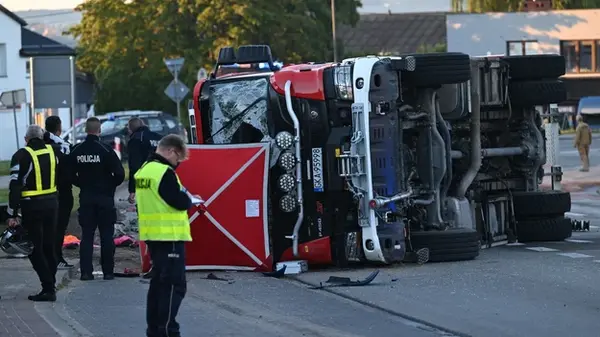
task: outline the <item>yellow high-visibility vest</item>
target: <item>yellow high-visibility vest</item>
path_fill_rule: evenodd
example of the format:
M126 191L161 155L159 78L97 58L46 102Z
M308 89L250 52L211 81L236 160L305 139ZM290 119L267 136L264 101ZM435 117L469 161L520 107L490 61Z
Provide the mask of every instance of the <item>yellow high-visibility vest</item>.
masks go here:
M145 162L135 175L136 189L136 196L138 212L139 240L146 241L192 241L191 233L187 211L178 210L170 206L160 197L158 189L162 178L166 171L172 169L168 165L155 161ZM181 183L178 176L177 178L181 188Z
M54 151L51 145L46 145L45 149L35 150L26 146L25 149L31 156L35 178L35 182L36 190L28 190L22 191L21 196L24 197L31 197L51 194L57 192L56 181L56 159ZM44 189L42 181L42 177L39 159L41 155L49 155L50 167L50 183L48 188Z

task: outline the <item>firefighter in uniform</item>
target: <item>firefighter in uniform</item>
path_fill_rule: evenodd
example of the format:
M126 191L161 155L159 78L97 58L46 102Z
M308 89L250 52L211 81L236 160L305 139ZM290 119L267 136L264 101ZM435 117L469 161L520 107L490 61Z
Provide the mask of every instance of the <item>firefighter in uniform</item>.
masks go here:
M147 298L147 329L146 333L148 337L180 337L179 325L175 319L186 292L185 259L185 241L192 241L187 211L192 206L189 194L181 184L175 170L179 163L187 158L187 150L185 142L182 138L176 135L168 135L161 139L156 151L138 171L135 176L137 203L139 218L139 239L145 241L148 246L153 264L153 271Z
M72 184L70 180L67 157L70 153L72 146L60 137L62 130L62 123L60 117L56 116L49 116L45 122L45 130L44 139L45 143L52 146L56 155L59 159L59 175L57 179L58 198L59 202L57 224L56 249L58 269L66 269L74 267L66 261L63 256L63 249L64 237L66 233L74 203L72 188Z
M20 209L23 224L28 236L34 247L29 259L41 282L42 288L40 293L27 297L32 301L56 301L55 287L57 267L56 244L56 234L58 203L56 182L57 176L57 158L52 147L45 144L43 138L44 132L38 125L32 125L27 128L25 138L26 146L18 150L11 159L11 178L9 186L9 206L7 210L9 216L8 225L12 227L18 225L17 218Z
M113 239L116 211L114 201L115 190L124 180L125 174L121 162L113 149L108 145L100 141L101 123L96 117L87 118L85 128L87 135L83 142L75 146L69 158L73 184L80 188L80 194L79 223L82 229L82 234L80 246L80 261L81 281L94 280L92 259L93 253L93 242L96 229L99 231L101 243L101 255L100 259L104 280L114 280L114 257L115 247Z
M589 152L590 146L592 142L592 136L591 129L588 124L584 122L582 115L577 115L577 124L574 142L574 147L578 150L582 164L580 171L585 172L589 172Z

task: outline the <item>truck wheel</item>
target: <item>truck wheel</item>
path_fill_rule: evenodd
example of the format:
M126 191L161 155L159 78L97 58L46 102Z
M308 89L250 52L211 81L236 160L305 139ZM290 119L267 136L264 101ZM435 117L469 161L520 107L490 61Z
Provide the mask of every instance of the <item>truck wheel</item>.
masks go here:
M523 220L517 222L517 237L520 242L553 241L562 241L572 236L572 225L571 220L562 216L557 217L541 219Z
M479 255L480 247L480 240L478 232L472 229L461 228L457 229L450 229L443 231L417 231L410 234L412 248L413 252L423 248L429 248L429 262L436 262L459 261L475 259Z
M414 57L416 63L415 70L411 72L401 72L401 81L409 86L426 87L436 87L445 84L453 84L466 82L471 78L470 58L467 54L461 53L431 53L427 54L418 54L404 55Z
M530 192L513 192L512 195L514 207L515 218L518 220L527 220L535 218L563 216L565 212L569 212L571 208L571 198L570 193L562 191L532 191Z
M565 60L564 56L547 54L547 55L508 56L502 59L509 65L509 75L512 80L528 80L553 79L557 78L565 74Z
M567 92L564 82L557 80L538 80L534 81L514 82L509 83L509 96L511 104L515 106L525 107L539 105L544 105L563 102L567 99Z

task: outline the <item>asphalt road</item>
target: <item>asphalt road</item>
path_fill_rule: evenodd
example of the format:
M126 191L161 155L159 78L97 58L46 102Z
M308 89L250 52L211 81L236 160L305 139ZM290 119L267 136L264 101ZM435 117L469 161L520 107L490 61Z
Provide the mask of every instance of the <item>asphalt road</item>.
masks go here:
M480 337L503 337L528 336L561 337L565 336L596 337L600 335L600 248L600 197L595 190L573 193L571 217L591 220L591 232L575 232L572 238L564 242L519 244L483 250L480 256L474 261L450 263L428 264L423 266L407 265L400 267L382 269L373 286L354 288L334 288L336 293L409 317L451 330L460 335ZM326 280L331 274L356 278L367 276L371 269L366 270L334 273L330 271L302 274L299 279L316 284Z

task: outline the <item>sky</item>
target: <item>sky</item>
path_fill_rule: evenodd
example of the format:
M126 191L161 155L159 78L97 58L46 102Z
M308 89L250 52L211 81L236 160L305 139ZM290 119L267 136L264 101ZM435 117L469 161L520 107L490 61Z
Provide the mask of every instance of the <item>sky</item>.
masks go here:
M358 12L365 13L385 13L390 9L393 13L412 12L448 11L450 6L450 0L362 0L363 8ZM18 11L40 9L62 9L73 8L83 1L79 0L0 0L0 3L12 11Z

